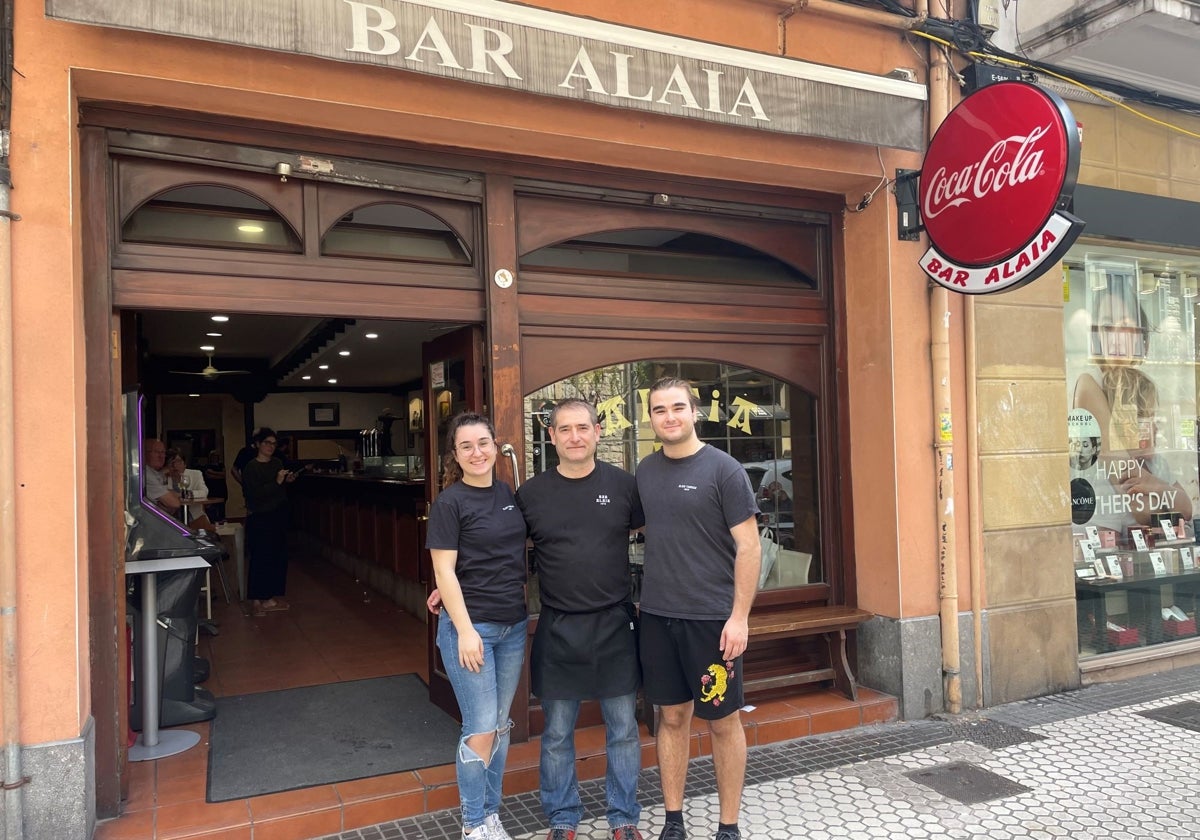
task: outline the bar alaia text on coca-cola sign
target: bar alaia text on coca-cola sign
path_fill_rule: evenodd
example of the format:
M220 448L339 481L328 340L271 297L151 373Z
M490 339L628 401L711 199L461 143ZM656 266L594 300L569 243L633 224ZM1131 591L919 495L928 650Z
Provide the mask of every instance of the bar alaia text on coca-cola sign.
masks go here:
M956 292L978 294L1014 289L1038 277L1059 260L1081 232L1085 223L1063 210L1074 189L1079 161L1079 139L1075 120L1066 104L1056 95L1024 82L1004 82L988 86L963 100L945 119L931 142L920 176L921 216L931 244L921 259L921 267L932 280Z

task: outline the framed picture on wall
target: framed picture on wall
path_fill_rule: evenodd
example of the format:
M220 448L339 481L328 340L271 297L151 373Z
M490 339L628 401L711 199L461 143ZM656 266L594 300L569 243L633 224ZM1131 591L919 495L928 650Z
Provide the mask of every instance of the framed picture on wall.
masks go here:
M424 414L423 399L419 396L410 395L408 402L408 410L409 422L408 427L411 432L418 433L423 430L424 420Z
M334 427L340 425L340 404L335 402L327 403L308 403L309 425L313 427Z

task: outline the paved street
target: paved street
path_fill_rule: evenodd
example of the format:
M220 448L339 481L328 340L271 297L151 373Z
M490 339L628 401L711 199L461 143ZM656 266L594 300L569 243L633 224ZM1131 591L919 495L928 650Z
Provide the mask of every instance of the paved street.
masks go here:
M1200 837L1200 666L992 708L950 719L887 724L766 746L751 750L740 826L746 840L772 838L988 838L1071 838L1075 840L1133 840ZM459 840L461 830L456 811L445 811L329 836L328 840ZM711 759L692 762L685 815L690 837L708 839L715 831L717 806ZM544 836L546 830L535 793L506 798L502 815L509 832L519 840ZM579 840L600 840L609 836L603 816L603 780L583 785L587 816L579 831ZM663 823L658 771L646 770L642 775L643 834L654 840Z

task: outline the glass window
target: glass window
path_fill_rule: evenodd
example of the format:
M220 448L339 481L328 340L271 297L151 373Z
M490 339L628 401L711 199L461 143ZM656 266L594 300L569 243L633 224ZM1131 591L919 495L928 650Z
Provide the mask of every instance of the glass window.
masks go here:
M658 448L650 425L647 398L649 385L666 375L690 380L700 400L699 437L704 441L730 454L743 464L759 502L762 537L776 543L772 561L764 564L760 588L771 589L800 586L823 581L818 511L817 404L814 395L760 372L718 363L694 361L654 360L607 366L572 376L525 396L529 448L524 472L529 475L553 468L559 461L546 429L548 411L558 399L582 398L596 405L602 432L596 457L635 473L638 462ZM635 573L641 560L635 543L632 560Z
M1069 405L1067 421L1080 654L1086 656L1194 636L1198 583L1194 519L1200 501L1197 459L1195 307L1199 299L1200 257L1096 245L1076 245L1066 260L1065 342Z
M122 227L122 240L128 242L224 248L258 251L300 253L302 249L299 238L288 224L266 203L246 193L227 187L211 185L195 185L168 190L146 202L132 214Z
M813 279L771 255L727 239L692 232L656 229L636 229L589 234L534 251L521 258L520 268L603 273L609 275L670 276L699 281L736 279L739 284L776 283L783 281L802 284L806 288L816 288Z
M472 260L464 245L448 225L424 210L408 205L396 203L380 203L357 208L344 216L326 233L322 243L322 254L326 256L419 261L468 266Z

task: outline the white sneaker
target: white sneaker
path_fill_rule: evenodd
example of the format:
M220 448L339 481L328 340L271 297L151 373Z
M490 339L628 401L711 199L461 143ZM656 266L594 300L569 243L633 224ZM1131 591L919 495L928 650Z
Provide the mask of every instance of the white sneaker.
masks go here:
M514 840L504 828L498 813L490 814L486 819L485 824L490 830L492 840Z
M464 840L493 840L493 836L490 824L486 821L468 833L464 830L462 836Z

